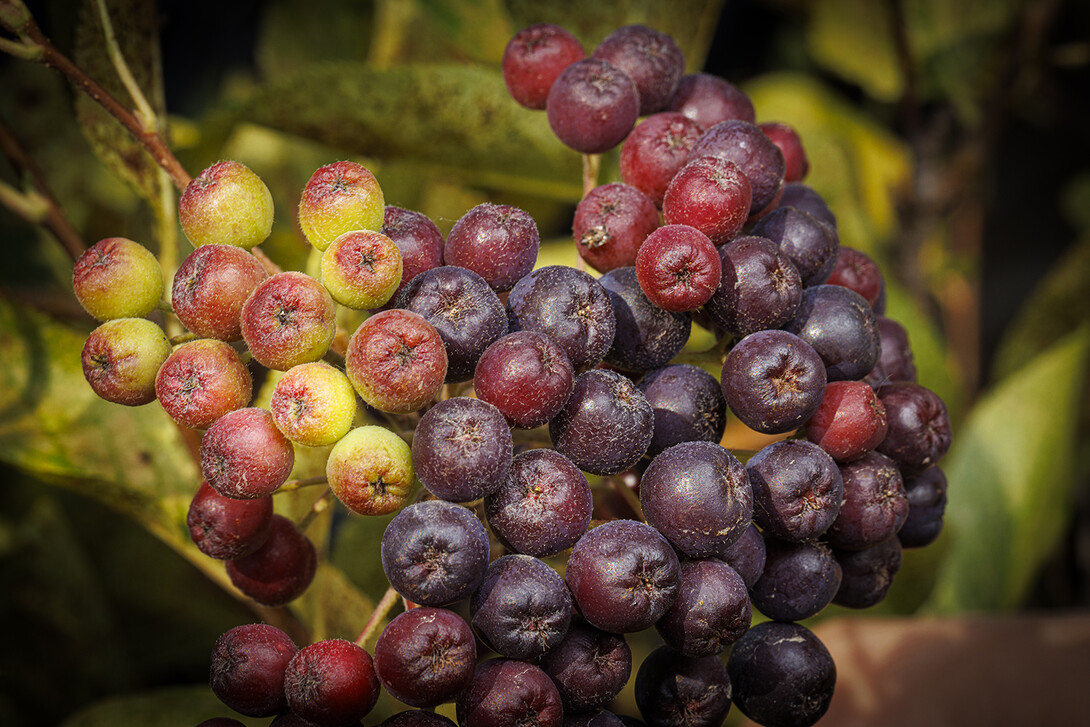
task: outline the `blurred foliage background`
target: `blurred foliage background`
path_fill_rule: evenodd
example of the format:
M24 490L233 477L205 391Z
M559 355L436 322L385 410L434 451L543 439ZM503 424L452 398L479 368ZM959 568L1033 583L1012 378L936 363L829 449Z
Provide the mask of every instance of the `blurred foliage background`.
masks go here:
M445 232L469 207L487 200L519 205L533 214L546 241L542 262L573 261L570 220L581 190L579 156L554 140L543 117L508 99L497 65L515 30L540 20L563 24L590 49L619 25L641 21L673 35L686 53L689 69L720 74L752 95L760 121L784 120L798 128L811 160L810 183L838 216L841 243L866 251L882 263L889 289L889 314L909 328L922 382L948 401L956 442L943 464L950 480L946 530L936 544L907 556L887 602L860 617L1065 612L1090 607L1090 393L1086 385L1090 338L1090 6L1077 0L726 0L563 2L559 0L239 0L234 2L110 0L107 4L125 58L165 124L172 148L191 175L224 157L240 160L263 176L278 209L272 238L262 248L284 268L307 269L308 251L292 212L312 170L335 159L354 158L374 170L389 203L426 212ZM305 638L354 637L386 586L375 553L384 522L326 515L310 532L329 558L309 592L289 610L254 610L230 588L221 566L196 552L184 528L185 509L199 478L191 441L154 404L132 410L97 401L82 378L78 353L92 324L71 293L72 259L42 223L42 208L20 204L42 179L72 225L67 238L88 245L107 236L129 236L157 251L169 271L190 249L176 226L174 186L113 119L49 68L4 54L0 56L0 251L0 625L0 723L7 725L190 724L224 712L204 684L212 641L230 626L265 618ZM43 0L27 3L44 32L95 79L129 104L107 54L95 1ZM278 510L301 515L311 504L306 494L278 497ZM296 477L322 471L323 451L299 457ZM602 182L617 179L615 156L604 159ZM821 618L856 615L831 607ZM397 707L385 696L376 717Z

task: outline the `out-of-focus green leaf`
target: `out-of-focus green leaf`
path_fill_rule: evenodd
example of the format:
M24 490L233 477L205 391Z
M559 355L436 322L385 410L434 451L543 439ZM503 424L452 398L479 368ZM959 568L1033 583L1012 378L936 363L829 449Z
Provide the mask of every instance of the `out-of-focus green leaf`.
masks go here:
M867 0L816 0L812 7L806 34L806 41L811 55L820 64L833 71L846 80L861 86L869 96L882 101L892 102L898 99L903 90L904 78L896 53L892 4Z
M949 481L947 516L950 545L928 608L938 612L1012 609L1020 603L1038 569L1065 530L1070 511L1078 434L1076 430L1079 395L1086 383L1086 373L1090 357L1090 328L1084 326L1034 358L1029 364L1002 381L977 404L964 426L954 432L954 447L942 465Z
M1090 323L1090 261L1090 234L1075 243L1059 258L1022 306L1016 318L1004 334L995 357L994 374L997 379L1009 376L1032 358L1034 354L1047 348L1079 325Z
M549 22L563 26L582 42L589 55L604 38L619 27L630 24L644 24L672 36L685 55L688 72L695 72L702 69L725 0L689 0L679 3L665 3L652 0L601 0L591 3L573 3L566 0L506 0L517 29L541 22Z
M191 727L213 717L233 717L249 727L267 726L269 718L251 718L242 716L222 704L210 689L205 685L181 686L150 690L100 701L81 710L64 722L62 727L115 727L119 725L139 725L143 727Z
M822 83L809 76L790 73L772 73L757 77L743 86L756 106L759 121L784 121L796 128L805 147L812 171L805 181L823 196L836 215L841 243L881 257L880 244L891 236L897 223L894 191L910 182L912 158L907 145L856 107L851 105Z
M262 76L270 79L291 75L304 65L324 61L364 61L367 57L372 29L373 8L370 3L325 2L319 11L312 0L281 0L265 4L257 34L255 57Z
M105 164L132 185L141 196L157 206L164 183L169 185L169 180L164 180L155 161L118 121L85 93L78 93L76 99L77 117L94 152ZM163 114L161 77L158 66L158 31L155 4L132 0L107 0L106 5L113 30L124 59L140 89L157 114ZM81 9L73 60L126 108L132 109L136 106L108 56L100 15L96 0L85 0Z
M322 142L358 154L378 159L409 159L446 169L448 173L479 185L518 190L553 198L577 200L580 196L580 155L558 143L542 113L528 111L512 101L497 70L465 66L420 66L377 69L355 64L331 64L315 67L262 87L252 98L243 113L248 120Z

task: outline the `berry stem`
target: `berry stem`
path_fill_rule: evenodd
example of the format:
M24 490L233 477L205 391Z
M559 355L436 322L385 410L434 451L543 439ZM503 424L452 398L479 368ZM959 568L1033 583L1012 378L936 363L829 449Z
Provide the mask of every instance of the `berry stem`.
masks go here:
M174 346L191 341L196 340L200 337L191 332L186 332L171 337L169 340L171 345Z
M598 186L598 180L601 162L601 154L582 154L583 166L583 194L584 198L591 190Z
M360 634L354 643L362 648L374 635L382 621L383 621L399 598L399 594L391 585L380 601L376 606Z
M317 485L328 484L328 480L325 474L311 477L289 480L279 487L273 494L278 494Z
M631 489L618 477L606 477L609 484L631 510L635 518L640 521L645 521L644 515L640 503L639 499Z
M0 26L18 37L18 44L10 39L1 39L0 50L24 59L37 61L54 68L116 118L135 140L145 148L159 166L165 170L178 190L184 190L192 178L170 150L160 134L145 125L144 120L131 112L115 98L56 48L42 32L23 3L16 0L4 0L0 5Z
M333 496L332 488L327 488L316 500L313 504L310 510L296 525L297 529L301 532L305 531L318 516L328 508Z
M60 205L46 184L42 173L5 123L0 119L0 147L18 177L28 177L33 189L23 193L5 184L3 203L29 222L43 225L58 241L73 260L77 260L87 247L80 234L68 219ZM7 192L17 196L17 200L32 203L32 208L35 213L32 218L21 213L7 198Z

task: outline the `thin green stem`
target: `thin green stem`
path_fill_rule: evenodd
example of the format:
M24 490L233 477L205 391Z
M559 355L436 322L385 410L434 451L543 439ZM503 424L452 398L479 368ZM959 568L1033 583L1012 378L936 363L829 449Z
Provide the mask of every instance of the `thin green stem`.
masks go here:
M200 338L197 334L189 332L184 332L170 337L168 342L173 346L199 339Z
M278 494L301 489L307 487L318 485L328 484L328 479L324 474L317 476L289 480L279 487L273 494Z
M400 596L391 585L375 608L355 642L359 646L363 648L373 636Z
M327 488L316 500L313 504L309 512L296 524L297 528L300 532L305 531L316 518L329 507L330 503L333 498L333 493L331 488Z
M583 194L584 198L591 190L598 186L598 181L601 162L601 155L597 154L582 154L583 166Z
M146 131L158 131L159 127L158 118L136 81L124 57L115 35L104 0L96 0L102 25L107 53L122 83L130 95L137 109L137 118L142 121Z

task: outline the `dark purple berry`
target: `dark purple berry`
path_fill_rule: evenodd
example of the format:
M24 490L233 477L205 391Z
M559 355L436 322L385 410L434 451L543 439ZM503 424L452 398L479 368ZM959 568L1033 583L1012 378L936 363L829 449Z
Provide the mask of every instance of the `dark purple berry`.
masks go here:
M187 524L192 540L205 555L222 560L233 560L252 553L264 543L270 531L273 513L272 496L255 499L241 500L224 497L206 482L202 482L190 505L187 515Z
M761 237L746 236L736 238L719 248L722 281L705 306L705 310L715 324L727 333L739 336L745 336L760 330L779 328L794 317L802 296L802 283L798 272L788 256L773 241Z
M584 623L572 625L564 639L543 658L542 667L558 688L565 710L573 713L586 711L604 705L617 696L628 681L632 670L632 658L631 651L623 635L606 632Z
M605 38L593 52L592 57L608 62L624 71L634 81L639 97L639 115L643 116L663 110L671 99L684 72L685 61L682 51L670 36L643 25L627 25L616 29Z
M768 445L751 457L746 466L753 491L754 505L754 522L766 532L786 540L798 542L815 539L823 534L834 522L840 509L844 491L842 476L836 462L816 444L799 440L785 440Z
M755 124L733 118L708 128L692 150L692 158L708 155L720 157L736 164L748 179L752 188L752 198L749 215L755 215L774 203L784 184L785 162L782 152Z
M725 79L707 73L697 73L682 76L669 106L669 110L681 113L697 122L703 131L723 121L737 118L754 124L756 116L753 104L746 94Z
M838 516L826 534L827 541L835 548L845 550L860 550L882 542L895 535L904 523L909 507L901 473L892 459L877 452L872 452L858 460L840 466L844 484L844 499Z
M917 548L925 546L934 541L942 531L946 504L947 481L944 472L937 466L932 466L917 474L905 477L904 484L909 504L908 516L898 533L898 538L904 548Z
M537 225L528 212L509 205L485 203L472 208L456 222L447 235L443 256L447 265L463 267L476 272L496 291L507 291L523 276L532 270L537 259L540 241Z
M470 684L475 668L477 655L475 637L469 625L453 611L420 606L401 613L388 623L376 643L374 653L374 666L381 685L396 699L411 706L427 708L450 701Z
M650 653L644 660L636 674L635 691L637 708L650 726L720 727L730 709L732 695L731 682L724 664L715 656L696 658L688 657L668 646L663 646Z
M485 400L467 397L453 397L438 403L425 413L418 424L412 443L413 467L422 484L438 498L454 502L466 502L479 499L495 490L506 478L513 452L511 432L500 410Z
M805 289L796 315L784 328L802 338L816 350L825 364L829 381L861 380L878 363L879 337L873 311L862 296L849 289L835 285L819 285Z
M941 460L949 449L951 442L951 424L945 404L939 396L924 386L910 382L893 382L881 386L876 392L886 410L887 420L887 434L876 450L890 457L905 474L912 474L923 470Z
M751 588L763 572L766 556L766 549L764 540L759 529L751 523L740 538L716 555L736 570L743 580L747 588Z
M652 371L640 379L638 387L647 398L654 412L653 437L647 453L653 457L673 445L688 441L719 442L724 433L726 418L726 404L719 382L706 370L690 364L672 364Z
M807 212L791 207L780 206L761 219L753 229L752 234L772 239L791 260L799 272L803 285L808 287L825 283L835 269L839 247L839 239L834 229Z
M313 579L317 568L317 554L311 541L297 529L294 523L285 517L273 514L269 535L263 545L252 553L238 559L227 561L226 570L233 584L241 591L259 603L269 606L283 605L302 595Z
M314 643L300 650L289 663L285 674L284 689L289 706L296 715L323 727L335 727L360 720L374 708L381 690L371 656L357 644L343 639L329 639Z
M836 558L841 567L843 578L832 603L849 608L860 609L872 607L884 599L902 562L902 546L897 537L892 537L883 542L860 551L836 551Z
M456 711L459 725L463 727L511 727L515 725L531 725L535 727L562 727L563 709L557 688L545 673L538 667L525 662L497 657L479 664L469 687L458 696L456 703Z
M640 97L635 83L624 71L603 60L588 58L569 65L554 82L547 97L546 112L550 127L561 142L576 151L586 154L600 154L618 145L635 125L640 112Z
M613 269L598 280L610 297L616 321L616 334L612 345L605 357L606 362L618 368L629 371L646 371L663 366L681 351L689 337L691 329L691 317L685 313L665 310L651 302L642 291L635 266Z
M535 661L556 645L567 633L572 613L571 596L563 580L548 564L531 556L514 554L500 557L489 565L484 579L469 601L472 624L488 646L507 658Z
M729 565L717 558L682 562L681 567L681 585L678 598L655 626L665 642L688 657L703 657L721 653L751 626L752 609L746 585L739 574Z
M795 543L766 536L766 559L763 573L750 590L753 606L770 619L781 621L798 621L814 616L832 602L842 580L841 568L831 549L823 543L815 541Z
M251 624L232 628L219 637L211 651L210 684L212 690L225 705L242 714L253 717L270 717L288 708L284 692L284 677L287 664L298 650L288 635L279 629L268 624Z

